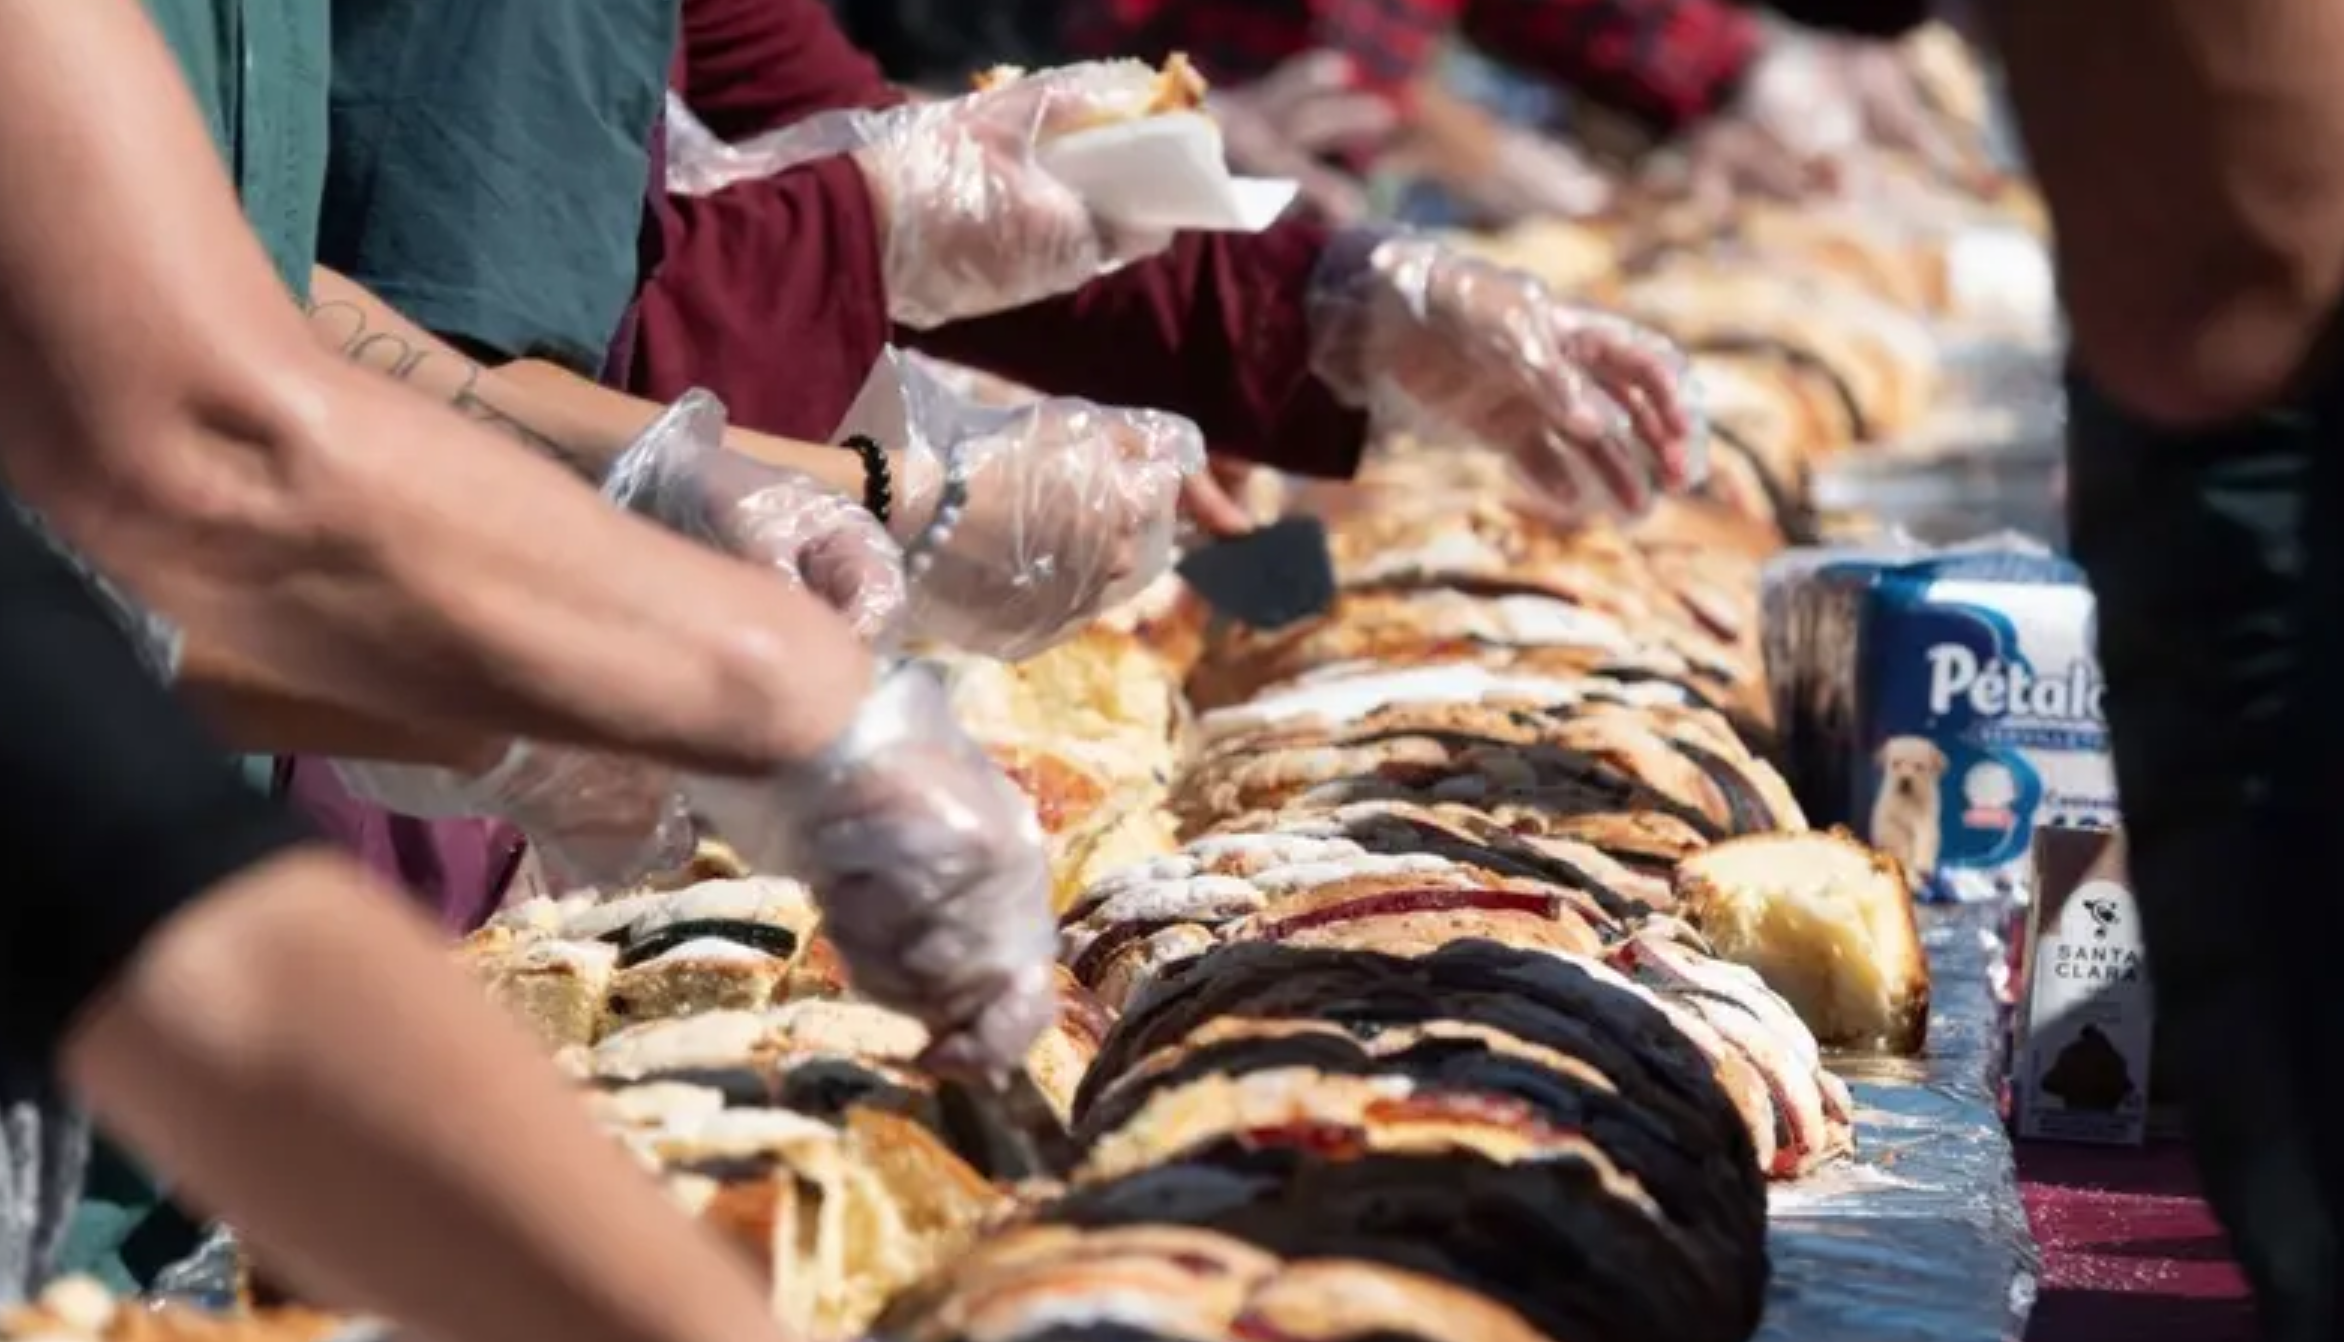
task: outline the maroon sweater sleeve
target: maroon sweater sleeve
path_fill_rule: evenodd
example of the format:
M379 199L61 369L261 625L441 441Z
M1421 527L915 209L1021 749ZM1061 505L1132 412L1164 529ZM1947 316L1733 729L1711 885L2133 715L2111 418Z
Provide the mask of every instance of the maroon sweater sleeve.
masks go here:
M1198 421L1213 449L1305 474L1349 475L1365 438L1364 416L1344 409L1309 372L1303 300L1326 233L1313 225L1291 222L1254 237L1187 237L1164 257L1130 267L1069 297L923 334L892 333L922 349L1059 394L1173 410ZM669 198L663 264L645 291L632 387L665 396L697 384L717 392L742 425L805 437L834 428L888 331L872 204L859 173L841 160L694 200ZM827 109L887 105L901 97L838 31L823 0L685 0L681 93L719 135L736 140Z
M725 401L734 423L772 433L817 441L834 431L889 337L876 224L859 169L842 157L698 198L670 196L661 204L662 261L638 297L636 338L625 385L637 393L668 401L694 387L706 387Z
M902 92L887 82L876 63L851 43L837 25L824 0L685 0L682 11L682 81L678 89L697 116L723 139L738 140L830 110L895 106L905 100Z
M1343 407L1311 372L1303 296L1328 236L1322 227L1291 220L1256 236L1184 235L1168 254L1095 281L1069 297L916 335L911 343L922 350L1058 393L1078 394L1104 403L1155 406L1196 420L1212 450L1302 474L1346 478L1356 470L1366 434L1365 415Z

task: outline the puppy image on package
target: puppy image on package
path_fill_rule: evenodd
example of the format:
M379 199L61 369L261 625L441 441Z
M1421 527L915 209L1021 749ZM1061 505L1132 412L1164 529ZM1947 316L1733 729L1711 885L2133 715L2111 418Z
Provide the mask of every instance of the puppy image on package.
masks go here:
M1949 765L1945 753L1929 739L1916 736L1897 736L1882 743L1877 756L1882 778L1872 809L1869 838L1873 845L1901 861L1916 887L1928 882L1937 867L1941 847L1939 785Z

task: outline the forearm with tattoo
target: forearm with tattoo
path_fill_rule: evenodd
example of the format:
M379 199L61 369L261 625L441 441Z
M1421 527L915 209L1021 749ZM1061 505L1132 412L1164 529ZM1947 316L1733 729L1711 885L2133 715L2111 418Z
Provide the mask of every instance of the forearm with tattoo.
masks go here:
M373 319L361 303L332 297L311 302L306 310L314 331L351 363L367 367L438 398L467 417L558 462L589 479L599 479L606 463L544 433L492 402L483 383L491 372L460 352L415 329L399 330L379 316Z
M308 319L313 338L351 363L366 367L441 401L485 427L504 435L597 482L666 408L599 385L568 370L532 359L485 365L455 343L421 328L358 284L328 269L314 269ZM861 471L854 456L829 447L732 429L724 435L727 449L802 472L850 494L861 489Z

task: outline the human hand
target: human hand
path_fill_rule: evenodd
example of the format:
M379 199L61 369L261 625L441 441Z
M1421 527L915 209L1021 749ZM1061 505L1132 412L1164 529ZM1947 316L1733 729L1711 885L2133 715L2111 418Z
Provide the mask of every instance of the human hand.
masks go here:
M1881 147L1906 153L1940 171L1960 175L1978 173L1984 147L1964 142L1964 138L1938 109L1927 91L1911 52L1902 44L1844 39L1836 44L1837 76L1855 106L1868 141Z
M724 407L705 391L689 393L643 433L613 467L604 485L606 496L677 531L774 570L836 608L865 642L884 642L897 631L906 612L908 593L899 550L884 526L863 507L812 478L724 448Z
M690 860L695 834L673 770L649 762L583 750L516 742L491 766L478 772L347 760L332 761L335 771L354 796L402 814L425 818L482 817L501 819L519 828L536 848L549 884L559 890L620 887Z
M909 664L884 675L843 736L817 757L755 781L694 779L689 786L694 804L754 870L799 878L812 890L822 911L824 931L844 958L854 988L874 1001L920 1018L932 1032L927 1064L962 1074L998 1073L1018 1064L1058 1010L1051 974L1055 935L1042 833L1031 804L958 725L941 682L926 668Z
M1157 73L1137 61L1074 64L959 98L916 102L882 111L851 109L818 115L736 144L722 144L673 96L666 111L672 153L666 186L685 195L706 195L742 180L766 177L821 159L849 154L863 173L877 214L890 316L919 330L1009 309L1072 290L1103 273L1168 247L1170 234L1118 228L1097 217L1069 187L1039 166L1038 149L1053 136L1145 111L1155 97Z
M1303 198L1334 222L1351 225L1371 212L1365 189L1353 177L1326 164L1329 154L1380 150L1399 127L1398 111L1389 97L1357 87L1355 65L1346 55L1317 49L1287 60L1262 79L1246 85L1217 89L1208 95L1207 108L1220 126L1228 162L1242 173L1291 179L1299 184Z
M1182 484L1181 511L1184 518L1206 537L1225 538L1251 533L1258 526L1254 515L1243 500L1257 466L1234 457L1214 456L1208 459L1206 470L1188 477Z
M1472 203L1499 225L1537 218L1582 218L1602 211L1611 201L1615 190L1609 178L1571 146L1545 135L1512 124L1497 125L1489 165L1471 184Z
M1839 178L1831 161L1806 157L1765 126L1739 117L1723 115L1690 132L1682 143L1682 189L1686 196L1711 213L1721 216L1740 198L1753 197L1776 201L1798 201L1833 191Z
M1689 488L1702 472L1693 447L1700 439L1685 360L1667 339L1614 315L1569 305L1531 276L1470 257L1424 237L1353 234L1331 245L1313 282L1310 316L1314 368L1339 396L1368 410L1376 430L1489 447L1505 455L1530 491L1525 504L1555 521L1570 524L1601 516L1635 517L1653 505L1656 490Z
M1051 398L1007 409L978 405L959 396L913 361L889 354L902 391L909 438L892 528L912 548L909 637L1008 660L1032 656L1151 581L1168 565L1182 482L1203 465L1202 435L1188 420L1153 411L1108 408L1073 398ZM939 508L955 511L938 524Z
M1097 276L1170 246L1170 233L1119 228L1096 216L1074 191L1040 166L1039 150L1054 137L1145 110L1155 91L1156 73L1137 61L1080 64L1035 74L973 95L861 117L867 139L852 154L871 188L882 223L890 315L918 330L1014 308L1076 289Z
M1695 194L1713 199L1750 192L1778 199L1797 199L1839 188L1849 158L1866 145L1911 153L1942 169L1961 167L1961 152L1927 101L1918 76L1902 49L1890 43L1775 30L1746 74L1741 94L1729 110L1688 137L1686 148Z

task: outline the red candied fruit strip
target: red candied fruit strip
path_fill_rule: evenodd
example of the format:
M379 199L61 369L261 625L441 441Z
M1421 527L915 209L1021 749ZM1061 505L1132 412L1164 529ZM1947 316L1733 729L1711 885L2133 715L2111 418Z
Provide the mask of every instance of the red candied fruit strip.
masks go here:
M1273 921L1264 928L1264 939L1276 941L1308 929L1363 919L1426 912L1469 909L1528 913L1552 918L1563 902L1555 895L1490 889L1425 887L1382 892Z
M1304 1340L1271 1324L1257 1315L1248 1313L1240 1316L1230 1324L1227 1335L1232 1342L1304 1342Z

